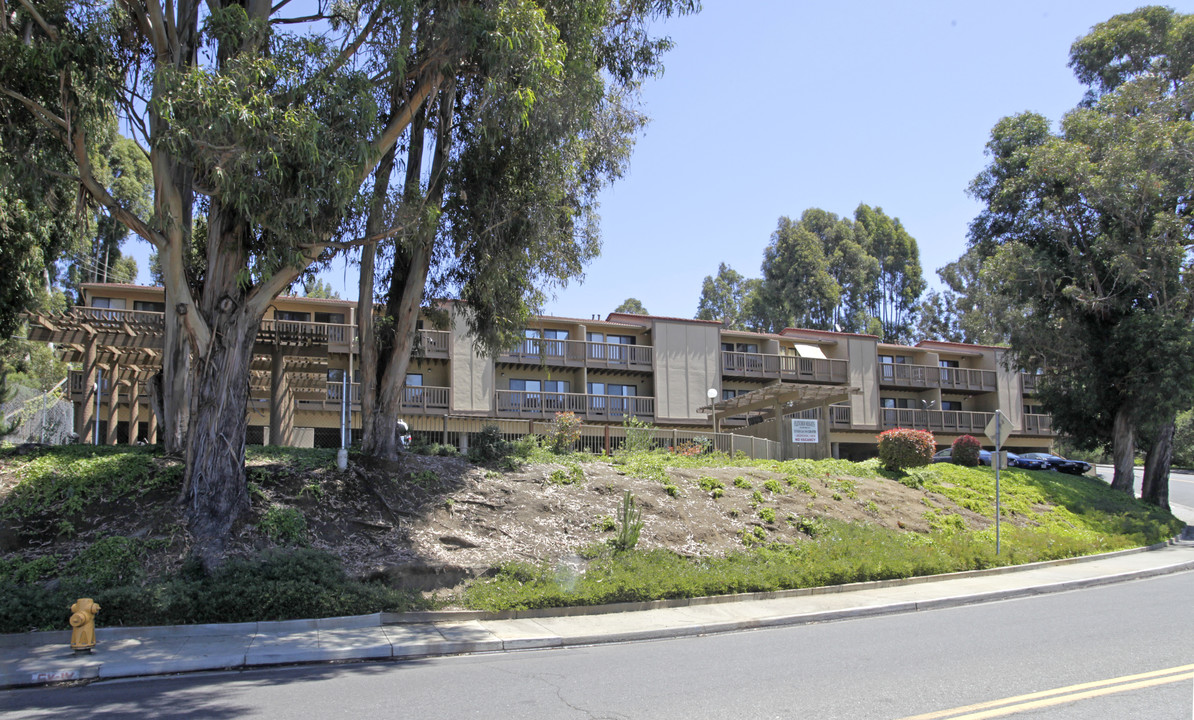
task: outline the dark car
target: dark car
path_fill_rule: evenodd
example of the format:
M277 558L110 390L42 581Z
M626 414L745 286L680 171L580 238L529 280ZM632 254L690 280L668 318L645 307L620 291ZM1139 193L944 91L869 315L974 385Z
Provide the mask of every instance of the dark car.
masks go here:
M1076 475L1081 475L1089 472L1092 466L1088 463L1078 460L1071 460L1048 453L1033 452L1035 453L1026 453L1021 457L1041 461L1047 463L1049 470L1058 471Z
M1048 462L1008 452L1008 466L1021 469L1040 470L1049 469ZM952 462L952 448L946 448L934 454L931 462ZM978 463L982 466L991 466L991 451L980 448Z
M1034 470L1048 470L1049 466L1047 461L1034 458L1009 452L1008 455L1008 466L1016 468Z

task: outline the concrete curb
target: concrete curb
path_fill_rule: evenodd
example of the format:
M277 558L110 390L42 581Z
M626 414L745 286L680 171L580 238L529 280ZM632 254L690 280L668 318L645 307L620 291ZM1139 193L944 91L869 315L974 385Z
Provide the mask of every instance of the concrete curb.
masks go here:
M60 631L0 637L0 649L27 657L0 661L0 688L43 685L103 679L313 663L417 658L472 653L523 650L675 638L914 612L1061 592L1171 574L1194 569L1194 559L1149 568L1042 584L937 598L722 620L682 616L648 627L562 634L542 625L538 620L562 620L643 610L709 606L714 604L778 599L914 585L938 581L984 576L1112 558L1190 543L1174 540L1157 545L1095 556L944 575L788 591L651 603L633 603L585 608L580 612L512 616L508 613L419 613L388 617L386 613L325 619L214 625L99 629L96 634L114 650L157 640L150 659L124 658L101 654L74 655L64 648L70 633Z

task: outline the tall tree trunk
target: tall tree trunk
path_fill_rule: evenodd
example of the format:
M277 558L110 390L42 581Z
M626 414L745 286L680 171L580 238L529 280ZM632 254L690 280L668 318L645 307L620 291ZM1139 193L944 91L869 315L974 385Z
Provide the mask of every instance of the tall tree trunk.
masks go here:
M196 554L209 569L221 562L224 543L236 522L249 505L244 469L250 370L253 347L261 316L249 314L226 299L218 315L212 318L213 338L206 356L197 358L190 432L187 436L186 494L186 513L190 530L196 542Z
M1161 428L1146 457L1141 498L1168 511L1169 507L1168 493L1169 474L1173 456L1173 440L1176 422L1170 418Z
M386 311L393 324L393 333L389 343L379 351L384 353L384 367L377 388L377 402L372 419L371 444L362 452L374 461L388 461L397 458L398 446L396 423L400 416L403 390L425 285L430 267L432 250L438 230L438 217L442 209L445 168L451 143L450 125L454 109L455 89L449 84L440 99L434 156L426 199L419 197L420 175L426 114L421 109L413 121L404 192L404 203L419 203L422 207L419 224L405 246L396 248Z
M1113 426L1113 454L1114 472L1111 488L1134 495L1134 477L1135 443L1134 424L1131 410L1125 403L1117 409Z
M205 290L197 306L210 329L210 338L193 357L193 387L187 443L185 488L186 518L196 543L195 552L208 569L221 563L225 540L248 505L244 466L250 374L255 339L266 307L248 302L237 277L246 264L246 243L250 231L242 219L215 199L210 205Z
M165 295L164 337L160 386L160 402L154 402L154 408L158 415L159 432L164 451L168 454L181 455L186 451L186 441L190 415L191 353L187 338L181 326L171 286L167 284Z

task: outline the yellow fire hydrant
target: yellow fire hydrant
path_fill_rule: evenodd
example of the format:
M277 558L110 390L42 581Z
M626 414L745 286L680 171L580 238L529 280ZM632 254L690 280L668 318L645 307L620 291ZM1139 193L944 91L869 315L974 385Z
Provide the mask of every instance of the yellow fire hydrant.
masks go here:
M94 621L94 616L102 608L90 598L80 598L70 608L72 614L69 621L72 627L71 646L75 651L90 651L96 644Z

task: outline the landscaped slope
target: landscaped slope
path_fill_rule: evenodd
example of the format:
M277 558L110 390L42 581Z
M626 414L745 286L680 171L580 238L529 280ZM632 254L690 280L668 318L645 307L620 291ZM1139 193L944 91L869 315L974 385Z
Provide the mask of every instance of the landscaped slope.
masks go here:
M653 452L606 458L578 454L556 455L523 443L520 455L483 468L458 457L410 455L402 473L334 469L334 451L251 447L248 460L252 514L229 544L229 562L216 577L205 577L187 558L190 542L175 502L181 480L181 465L146 448L64 447L0 452L0 631L61 626L57 605L90 595L105 607L103 624L266 619L424 607L432 603L494 608L593 603L782 588L928 573L1062 557L1146 544L1173 535L1181 526L1174 518L1108 489L1098 478L1011 470L1002 471L1003 553L994 555L994 477L991 469L935 465L902 474L883 472L875 462L807 461L773 462ZM609 541L619 533L618 513L628 490L643 515L636 550L615 553ZM400 592L364 578L418 590L437 589L437 595Z

